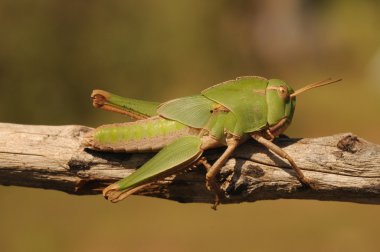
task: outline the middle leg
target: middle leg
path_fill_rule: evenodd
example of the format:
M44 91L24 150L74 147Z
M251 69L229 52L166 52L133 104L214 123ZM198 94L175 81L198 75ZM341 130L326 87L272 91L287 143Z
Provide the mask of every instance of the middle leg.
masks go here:
M219 186L218 185L215 180L215 177L227 160L231 155L238 145L239 144L239 140L233 137L229 139L227 139L227 148L224 153L220 156L212 166L207 169L206 178L206 186L208 190L215 192L215 201L213 206L212 207L215 211L217 206L220 202L221 195Z

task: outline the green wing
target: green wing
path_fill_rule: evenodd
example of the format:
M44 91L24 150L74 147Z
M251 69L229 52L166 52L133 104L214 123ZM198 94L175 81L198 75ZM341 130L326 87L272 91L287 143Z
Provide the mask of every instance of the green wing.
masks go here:
M267 108L265 95L265 91L268 83L268 79L252 76L254 77L242 77L213 86L203 91L202 90L202 95L224 106L234 113L237 121L234 131L234 133L240 135L245 132L251 132L259 129L266 125L267 121Z
M194 95L196 96L191 96L175 99L162 104L159 106L157 111L160 116L173 120L175 120L193 128L203 128L207 123L210 118L212 109L217 103L207 98L202 95Z
M156 102L147 101L128 98L123 97L101 90L94 90L91 96L93 98L93 102L95 107L120 113L125 114L134 119L143 119L157 115L157 108L160 103Z

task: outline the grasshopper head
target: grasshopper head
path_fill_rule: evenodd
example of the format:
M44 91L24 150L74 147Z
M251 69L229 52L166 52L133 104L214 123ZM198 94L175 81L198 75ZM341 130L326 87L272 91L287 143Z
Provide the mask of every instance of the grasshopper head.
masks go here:
M277 125L282 119L286 118L289 124L291 121L294 113L296 102L296 96L291 96L295 91L283 81L278 79L270 79L266 91L266 96L268 107L268 112L267 117L269 126Z
M276 133L280 134L291 122L294 113L296 102L296 96L304 92L313 88L319 87L331 84L341 81L342 79L333 80L329 79L307 85L306 86L295 91L282 80L275 79L271 79L268 84L266 92L266 96L268 107L268 125L275 129Z

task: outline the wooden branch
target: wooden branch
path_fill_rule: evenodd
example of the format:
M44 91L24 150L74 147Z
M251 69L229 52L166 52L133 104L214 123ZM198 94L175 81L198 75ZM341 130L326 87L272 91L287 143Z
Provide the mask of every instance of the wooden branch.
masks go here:
M284 138L274 141L290 154L308 177L316 182L318 190L307 189L301 186L287 162L276 156L261 146L251 141L239 147L223 168L218 177L218 181L223 189L225 196L223 203L253 202L257 200L286 198L291 199L309 199L343 201L376 204L380 204L380 146L366 141L349 133L311 139L292 139ZM81 137L92 128L81 126L37 126L0 123L0 184L60 190L72 194L99 194L104 187L114 181L127 176L151 157L151 153L140 154L102 153L80 148ZM213 202L213 195L205 189L204 168L200 168L172 176L147 188L138 194L168 199L183 202ZM207 151L206 156L210 162L216 161L222 150Z

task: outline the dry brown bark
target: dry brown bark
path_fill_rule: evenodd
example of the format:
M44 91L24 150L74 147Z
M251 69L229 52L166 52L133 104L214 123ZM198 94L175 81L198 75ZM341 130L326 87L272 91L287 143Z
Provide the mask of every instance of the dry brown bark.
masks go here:
M315 181L319 190L306 189L300 185L288 163L253 141L244 144L237 149L218 175L218 181L223 189L224 196L223 203L253 202L257 200L286 198L291 199L309 199L341 201L376 204L380 204L380 146L369 142L350 133L345 133L326 137L297 139L283 138L274 141L292 156L305 175ZM92 128L77 125L63 126L46 126L24 125L0 123L0 184L60 190L72 194L84 195L89 194L99 194L105 186L112 182L127 176L151 157L153 153L122 154L97 152L80 148L81 137ZM201 166L190 171L169 177L150 186L138 194L185 202L213 202L213 196L205 187L205 171ZM221 154L222 149L205 152L207 158L211 163Z

